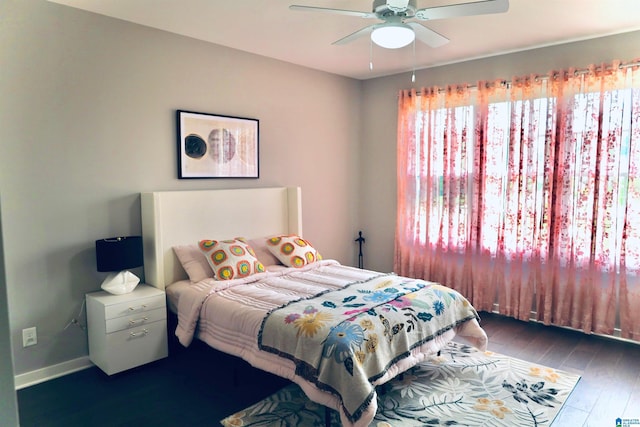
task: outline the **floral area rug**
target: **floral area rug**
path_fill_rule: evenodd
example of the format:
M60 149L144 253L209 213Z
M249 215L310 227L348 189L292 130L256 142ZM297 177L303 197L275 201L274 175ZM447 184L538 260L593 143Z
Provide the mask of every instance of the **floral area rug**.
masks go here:
M490 352L481 352L467 345L452 343L438 356L434 356L378 389L378 412L370 426L380 427L450 426L512 427L547 426L551 424L574 387L581 378L577 375ZM321 427L325 425L325 408L308 400L296 384L292 384L267 398L221 421L222 426L298 426ZM340 426L338 414L334 411L328 411L332 426Z

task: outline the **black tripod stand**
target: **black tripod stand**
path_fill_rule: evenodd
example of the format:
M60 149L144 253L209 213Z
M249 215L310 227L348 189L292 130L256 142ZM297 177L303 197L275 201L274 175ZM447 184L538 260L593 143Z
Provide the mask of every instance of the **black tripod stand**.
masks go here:
M362 231L359 231L359 237L354 241L358 242L359 246L358 263L358 267L362 269L364 268L363 256L363 252L362 248L364 243L365 243L365 239L362 235Z

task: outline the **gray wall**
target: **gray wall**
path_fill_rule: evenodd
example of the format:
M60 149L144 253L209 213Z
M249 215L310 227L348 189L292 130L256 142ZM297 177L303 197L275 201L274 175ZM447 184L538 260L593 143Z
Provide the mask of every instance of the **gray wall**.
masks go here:
M395 216L395 151L397 91L411 86L409 73L362 82L323 73L39 0L5 0L0 3L0 145L0 182L9 314L16 375L88 355L86 333L77 327L63 328L79 312L84 294L98 289L103 276L95 271L94 240L109 236L141 233L139 191L294 185L302 187L305 234L328 257L354 266L356 259L355 237L359 228L365 232L365 266L384 271L392 269ZM177 180L176 173L175 113L176 108L260 119L260 180ZM620 58L625 61L639 55L640 33L635 33L418 71L415 87L499 78ZM36 325L40 341L35 347L22 348L21 329Z
M609 62L615 59L630 61L640 57L640 32L629 33L488 58L418 71L415 84L411 84L410 73L365 81L362 101L361 182L365 183L360 189L361 226L365 230L367 251L365 262L368 268L384 271L392 271L396 212L396 142L397 96L400 89L440 86L467 82L473 84L480 80L509 79L513 77L535 73L545 74L551 70L573 67L582 68L594 63Z
M358 140L360 129L361 82L186 38L40 0L8 0L0 5L0 94L0 185L3 197L3 221L10 323L17 375L88 355L86 333L78 327L63 328L79 313L85 293L98 290L104 275L95 271L94 240L105 237L141 233L139 191L278 186L301 186L305 237L321 249L322 255L352 265L355 261L354 239L357 233ZM175 109L257 118L260 122L260 180L177 180ZM38 345L22 349L21 329L37 326Z
M14 427L19 425L18 420L18 408L14 382L11 337L9 323L7 293L5 273L2 224L1 215L1 202L0 205L0 415L2 419L2 425L6 427Z

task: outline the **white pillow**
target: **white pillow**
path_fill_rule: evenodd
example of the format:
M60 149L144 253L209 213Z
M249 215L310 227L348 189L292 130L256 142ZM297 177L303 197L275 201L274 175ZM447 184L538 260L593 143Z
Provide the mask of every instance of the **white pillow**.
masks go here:
M177 245L172 248L185 271L192 282L198 282L207 278L214 277L214 273L208 263L206 258L197 245Z
M228 280L246 277L253 274L266 271L262 263L256 258L253 250L244 239L240 238L225 240L220 241L214 240L201 240L198 244L200 250L204 255L209 265L214 272L216 280Z
M322 257L314 247L309 242L297 235L280 235L271 237L267 241L267 247L271 253L279 259L285 266L299 268L322 259Z

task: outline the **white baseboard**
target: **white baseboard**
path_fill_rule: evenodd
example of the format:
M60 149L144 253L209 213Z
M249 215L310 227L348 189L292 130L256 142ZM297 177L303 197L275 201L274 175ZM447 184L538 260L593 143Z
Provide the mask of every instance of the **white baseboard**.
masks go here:
M94 366L87 355L83 357L71 360L58 364L46 367L15 376L15 388L18 390L75 372L92 367Z

